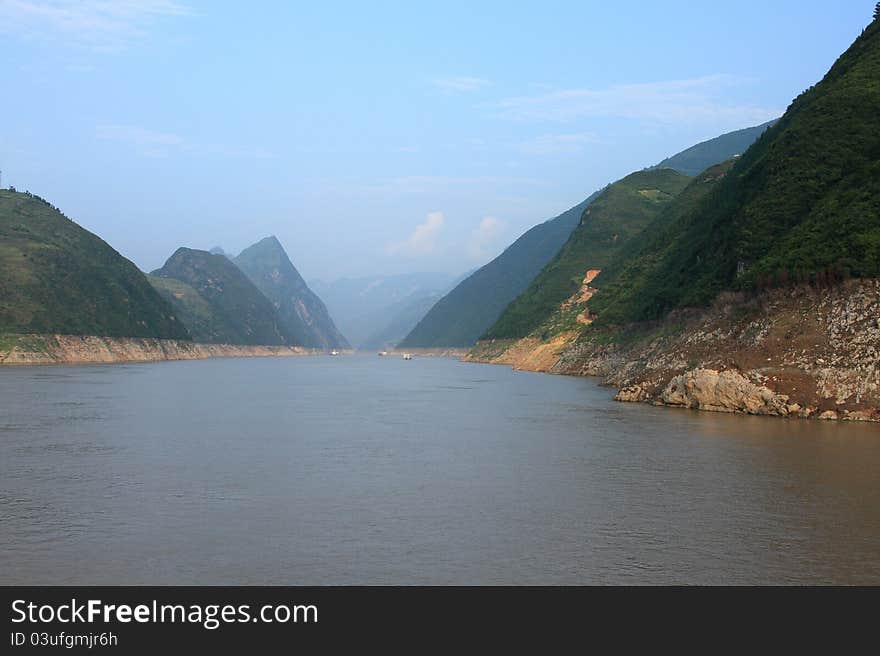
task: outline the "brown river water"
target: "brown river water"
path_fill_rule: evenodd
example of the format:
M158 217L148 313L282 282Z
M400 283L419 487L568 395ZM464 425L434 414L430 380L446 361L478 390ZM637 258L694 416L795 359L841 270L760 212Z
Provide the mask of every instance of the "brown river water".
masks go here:
M326 357L230 359L126 365L0 368L0 584L735 584L880 583L880 426L726 415L614 403L611 391L588 379L549 376L445 359L347 356Z

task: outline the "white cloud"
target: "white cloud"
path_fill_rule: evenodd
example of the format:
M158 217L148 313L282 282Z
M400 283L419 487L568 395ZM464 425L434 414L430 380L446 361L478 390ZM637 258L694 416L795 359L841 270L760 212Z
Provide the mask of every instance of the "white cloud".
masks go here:
M488 85L489 81L481 78L461 76L456 77L440 78L433 81L434 86L444 91L451 92L468 92L477 90Z
M430 212L423 223L419 224L406 240L389 243L385 251L390 254L399 254L409 257L431 254L436 248L437 240L444 223L443 212Z
M741 104L718 99L719 92L739 82L727 75L711 75L692 79L616 85L602 89L570 89L504 99L492 106L493 116L512 120L569 121L585 117L613 117L648 120L664 123L677 123L699 121L746 123L758 123L780 115L783 109Z
M565 134L543 135L521 143L516 147L523 153L537 155L580 152L585 144L597 143L598 139L596 134L587 132Z
M192 14L188 7L172 0L3 0L0 4L0 32L5 32L29 38L60 38L75 44L102 50L118 50L134 39L142 38L147 27L159 18Z
M478 226L471 234L467 246L467 251L468 255L472 260L479 261L484 260L487 256L487 250L491 244L504 232L504 224L493 216L488 216L483 218Z

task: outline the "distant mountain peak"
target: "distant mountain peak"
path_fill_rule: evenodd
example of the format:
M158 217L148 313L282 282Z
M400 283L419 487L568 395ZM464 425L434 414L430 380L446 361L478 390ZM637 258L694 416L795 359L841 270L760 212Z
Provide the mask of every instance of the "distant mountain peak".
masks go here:
M240 256L248 251L267 252L277 252L284 253L285 257L287 257L286 252L279 240L275 235L270 235L261 239L243 250L239 255Z
M190 266L205 267L207 262L219 261L224 263L230 261L228 256L219 254L204 250L187 247L178 247L168 259L162 268L152 272L152 275L157 275L162 276L162 271L169 269L169 264L173 265L179 263L183 262Z
M296 335L303 345L320 348L348 348L349 344L335 326L323 302L308 286L293 264L277 237L270 235L245 249L234 259L235 263L275 306L287 329Z
M282 245L276 236L273 234L265 237L258 242L258 244L267 244L265 243L271 244L283 249Z

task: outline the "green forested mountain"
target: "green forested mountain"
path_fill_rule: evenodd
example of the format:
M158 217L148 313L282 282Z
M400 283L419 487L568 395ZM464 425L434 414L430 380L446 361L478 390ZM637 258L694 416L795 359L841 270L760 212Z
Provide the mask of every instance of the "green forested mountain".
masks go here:
M625 314L630 306L640 300L632 292L650 281L654 266L667 253L676 235L681 234L698 215L694 212L700 207L700 203L718 186L736 161L732 159L708 169L693 179L683 191L643 230L623 245L614 259L591 284L600 291L592 297L588 304L592 313L600 315L603 321L611 321Z
M731 132L697 144L677 154L665 159L653 168L671 168L690 176L695 176L710 167L745 152L767 129L776 123L779 119L775 119L760 125Z
M579 222L584 211L602 191L598 191L581 203L559 216L529 230L497 258L476 272L438 302L400 345L405 347L434 346L470 346L493 325L508 305L518 297L558 252ZM693 146L665 160L654 168L670 168L684 174L693 176L707 168L744 152L771 123L732 132ZM506 329L502 323L503 332L522 332L523 326L515 328L510 323Z
M486 339L525 337L557 311L562 303L580 289L586 272L592 269L601 270L612 264L624 245L648 226L676 197L687 185L691 178L672 169L647 169L634 173L611 185L584 211L582 219L560 251L528 286L524 292L511 303L497 321L485 334Z
M189 339L189 335L168 304L150 285L141 271L102 240L67 218L46 201L34 195L0 189L0 333L49 333Z
M147 278L156 291L172 306L176 315L196 341L204 343L238 343L240 337L237 331L231 328L216 314L212 305L204 298L190 285L177 279L148 274Z
M599 191L566 212L527 231L499 256L467 278L436 303L402 342L399 347L432 347L465 346L473 344L498 317L507 305L520 294L561 247L579 221L582 213Z
M642 272L632 280L600 289L589 304L603 322L620 322L656 318L674 307L708 304L722 289L752 289L801 282L824 284L852 276L865 277L880 276L880 22L875 20L837 61L822 81L796 98L783 117L737 160L727 175L664 239L664 247L651 246L630 266Z
M270 236L242 251L233 261L274 305L278 312L284 329L295 344L321 349L348 349L349 345L346 339L337 329L321 299L313 293L291 262L284 248L274 236Z
M187 248L179 248L169 259L162 268L152 272L150 280L165 298L171 303L182 320L187 324L194 339L200 342L257 345L298 344L295 336L287 333L274 306L239 269L226 256Z

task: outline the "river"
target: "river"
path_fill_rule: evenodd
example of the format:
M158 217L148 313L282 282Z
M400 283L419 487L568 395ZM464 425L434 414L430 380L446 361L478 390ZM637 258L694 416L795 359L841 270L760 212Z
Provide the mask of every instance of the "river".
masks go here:
M880 583L880 426L726 415L617 403L593 380L519 372L500 366L461 363L450 359L342 356L338 357L248 358L124 365L11 367L0 369L0 584L731 584Z

